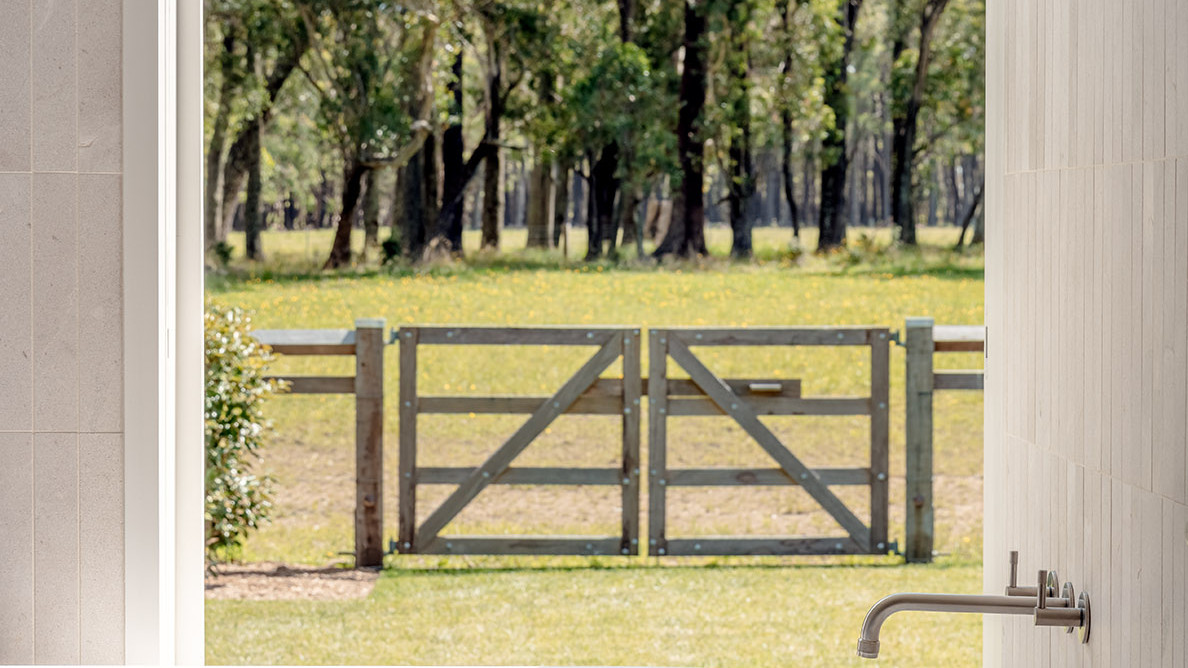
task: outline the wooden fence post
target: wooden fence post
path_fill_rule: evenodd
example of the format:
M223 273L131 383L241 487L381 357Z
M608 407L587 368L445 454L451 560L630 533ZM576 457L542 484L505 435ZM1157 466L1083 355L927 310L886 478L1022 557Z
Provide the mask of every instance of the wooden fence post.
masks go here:
M381 567L384 551L382 542L383 522L383 378L384 330L387 322L383 319L358 319L355 323L356 368L355 383L356 407L356 484L355 545L356 567Z
M907 318L905 325L906 335L906 544L905 554L907 562L929 563L932 559L934 532L933 485L933 392L934 388L933 367L933 317Z

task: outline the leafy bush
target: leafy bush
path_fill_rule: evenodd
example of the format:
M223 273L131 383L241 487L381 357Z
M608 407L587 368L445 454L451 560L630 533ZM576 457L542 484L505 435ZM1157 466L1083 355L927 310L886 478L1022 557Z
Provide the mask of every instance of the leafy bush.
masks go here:
M226 241L220 241L212 247L213 252L221 267L226 267L230 262L234 253L234 247Z
M249 532L268 520L271 512L271 477L253 474L269 424L264 418L263 405L269 396L280 389L279 384L263 376L272 358L271 350L251 337L250 316L240 308L228 308L208 303L205 315L205 393L207 558L212 561L240 547Z

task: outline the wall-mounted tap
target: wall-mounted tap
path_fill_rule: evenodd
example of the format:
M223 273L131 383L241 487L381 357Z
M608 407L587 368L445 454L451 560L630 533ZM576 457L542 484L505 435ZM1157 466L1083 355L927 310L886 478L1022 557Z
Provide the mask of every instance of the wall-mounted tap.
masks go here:
M1036 626L1065 626L1070 633L1075 628L1081 628L1081 642L1088 642L1090 616L1088 595L1083 592L1075 602L1072 584L1066 582L1062 590L1055 572L1040 570L1036 587L1017 587L1017 552L1011 552L1010 584L1005 596L914 593L893 594L878 601L870 610L865 618L857 648L857 655L864 658L878 658L881 626L893 613L904 611L922 611L991 614L1032 615Z

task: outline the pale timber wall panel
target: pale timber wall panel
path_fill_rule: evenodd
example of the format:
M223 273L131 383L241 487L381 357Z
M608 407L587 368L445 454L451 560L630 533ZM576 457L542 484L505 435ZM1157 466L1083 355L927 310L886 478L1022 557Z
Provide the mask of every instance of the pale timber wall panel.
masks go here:
M1021 550L1021 574L1049 567L1093 596L1093 636L1085 646L1058 632L1035 628L1029 619L1009 617L985 625L988 665L1033 666L1187 666L1188 552L1188 121L1188 3L1169 0L1005 0L990 7L988 18L988 106L1004 117L988 120L988 215L991 247L987 248L987 509L986 589L997 593L1005 582L1005 549Z

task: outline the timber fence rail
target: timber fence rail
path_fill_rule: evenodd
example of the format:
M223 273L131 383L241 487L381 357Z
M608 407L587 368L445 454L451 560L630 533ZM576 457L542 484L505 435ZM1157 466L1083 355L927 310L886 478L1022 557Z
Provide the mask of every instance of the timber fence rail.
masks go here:
M383 378L383 348L392 341L385 334L386 323L384 319L357 319L355 329L281 330L257 330L251 335L277 353L288 355L327 355L354 356L356 364L354 376L293 376L273 377L288 382L291 394L353 394L356 399L356 492L354 553L357 567L377 567L383 564L383 413L384 401Z
M983 390L985 373L980 370L934 371L933 353L954 352L985 352L985 328L980 326L936 326L933 317L907 318L905 324L906 370L906 418L905 422L906 460L906 504L905 557L908 562L930 563L933 557L934 535L933 470L933 394L941 390Z

